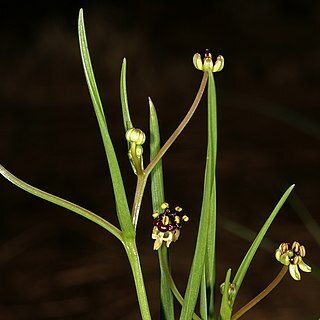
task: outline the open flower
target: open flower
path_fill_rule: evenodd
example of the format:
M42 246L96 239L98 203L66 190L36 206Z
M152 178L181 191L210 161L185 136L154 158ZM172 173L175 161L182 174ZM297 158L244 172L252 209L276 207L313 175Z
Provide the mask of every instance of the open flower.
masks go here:
M154 245L153 249L158 250L161 246L163 242L166 242L166 246L169 247L171 243L177 241L179 237L180 233L181 225L182 221L186 222L189 220L188 216L182 213L182 208L177 206L174 210L174 212L171 212L168 203L163 203L160 208L164 210L164 213L154 212L153 215L154 220L153 223L152 239L154 239Z
M196 68L196 69L200 70L204 72L208 72L210 70L213 72L218 72L222 70L224 66L224 59L222 55L219 55L216 59L215 63L213 63L212 56L208 49L207 49L204 56L204 57L203 61L199 53L194 54L193 59L193 63Z
M311 267L306 264L302 258L306 255L305 247L298 242L296 240L290 247L290 243L282 243L276 251L275 256L278 261L287 266L289 266L289 271L291 276L296 280L300 280L301 276L299 270L299 269L305 272L311 272Z

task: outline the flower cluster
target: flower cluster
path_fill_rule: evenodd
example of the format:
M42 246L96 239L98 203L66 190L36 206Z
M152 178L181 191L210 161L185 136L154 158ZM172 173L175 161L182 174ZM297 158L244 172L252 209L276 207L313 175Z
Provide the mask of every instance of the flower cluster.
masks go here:
M290 243L282 243L276 251L275 254L276 259L283 264L289 267L289 271L294 280L300 280L301 278L300 274L299 269L305 272L311 272L311 267L306 264L302 258L306 255L305 247L298 242L296 240L290 247Z
M200 70L204 72L208 72L210 70L213 72L218 72L222 70L224 66L224 59L222 55L219 55L216 59L215 63L213 63L212 57L211 53L207 49L204 56L204 58L202 61L201 55L197 52L193 57L193 63L196 69Z
M153 224L152 239L154 239L154 245L153 249L158 250L161 246L163 242L166 242L166 246L169 247L171 243L177 241L179 237L180 233L181 225L182 221L186 222L189 220L188 216L182 213L182 208L177 205L172 213L167 202L163 203L160 208L164 210L164 213L154 212L152 216L154 219Z

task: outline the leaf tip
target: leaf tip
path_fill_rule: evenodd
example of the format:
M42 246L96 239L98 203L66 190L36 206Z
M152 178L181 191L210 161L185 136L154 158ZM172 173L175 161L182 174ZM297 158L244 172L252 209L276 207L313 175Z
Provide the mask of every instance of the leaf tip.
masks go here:
M295 188L295 184L293 184L286 190L291 193L291 191Z
M150 96L148 97L148 101L150 108L154 108L154 105Z
M83 8L80 8L79 13L79 21L82 20L83 20Z

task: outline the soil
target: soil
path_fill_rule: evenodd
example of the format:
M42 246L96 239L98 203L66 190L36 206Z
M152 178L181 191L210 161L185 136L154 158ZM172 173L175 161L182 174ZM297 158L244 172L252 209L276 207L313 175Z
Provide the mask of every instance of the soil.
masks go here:
M1 164L18 177L37 187L67 199L93 211L117 225L111 183L99 132L83 74L77 41L77 17L79 8L83 5L90 52L109 127L125 182L129 204L134 196L135 179L128 161L121 116L119 92L119 75L123 57L127 58L127 77L129 104L134 125L148 133L148 96L152 98L157 109L163 142L169 137L190 107L201 80L201 73L192 66L192 55L209 48L214 56L221 54L225 57L225 69L215 76L218 104L218 169L217 285L222 282L227 269L232 268L233 276L251 243L236 234L240 227L228 231L227 224L229 220L257 232L277 202L286 187L295 182L295 194L315 220L311 225L319 224L320 140L320 45L318 40L320 28L320 2L281 1L252 2L218 1L210 3L168 3L93 1L84 5L78 1L49 4L3 5L1 23L1 76L0 102ZM121 243L101 228L72 213L29 195L2 179L1 183L0 264L0 320L84 319L140 319L131 272ZM201 200L206 143L206 106L205 96L191 122L163 159L166 197L169 204L181 206L190 215L190 222L183 227L179 241L172 246L171 252L174 277L181 292L185 288L195 243ZM302 281L296 282L288 276L273 292L242 319L304 320L319 319L319 244L298 215L303 211L290 202L284 206L266 236L276 244L298 240L307 247L307 259L318 272L302 275ZM141 211L138 229L138 243L153 319L159 319L159 273L156 254L151 248L152 212L148 186ZM235 308L239 308L266 287L280 270L272 251L260 249L251 265L240 292ZM148 163L148 151L146 146L144 163Z

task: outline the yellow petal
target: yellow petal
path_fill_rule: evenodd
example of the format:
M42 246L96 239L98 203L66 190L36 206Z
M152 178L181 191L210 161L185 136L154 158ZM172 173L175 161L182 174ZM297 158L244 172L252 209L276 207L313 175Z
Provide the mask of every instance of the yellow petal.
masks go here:
M298 269L298 266L296 265L290 264L289 266L289 270L290 274L294 280L300 280L301 278L300 273Z
M154 243L153 250L157 250L161 247L162 243L162 239L158 238L157 238Z
M208 57L204 59L203 67L203 71L206 72L209 70L213 71L213 62L211 57Z
M213 67L213 72L218 72L222 70L224 66L224 59L222 55L219 55L217 58L215 63Z
M281 250L277 249L275 253L275 258L280 262L281 262L281 258L280 260L281 257L281 253L282 255Z
M196 53L193 57L193 63L196 68L196 69L200 70L204 70L202 69L203 67L203 63L201 57L202 56L198 53Z
M165 202L161 204L161 207L163 210L169 208L169 204Z
M302 262L298 264L299 267L302 271L307 272L311 272L311 267L307 265L303 260Z
M166 245L169 249L169 247L172 242L172 240L168 240L166 241Z
M173 240L174 242L178 240L180 234L180 230L179 229L175 229L173 232Z

